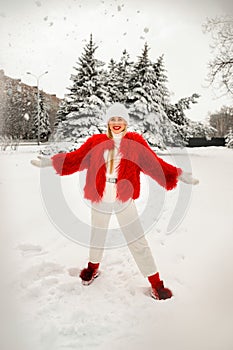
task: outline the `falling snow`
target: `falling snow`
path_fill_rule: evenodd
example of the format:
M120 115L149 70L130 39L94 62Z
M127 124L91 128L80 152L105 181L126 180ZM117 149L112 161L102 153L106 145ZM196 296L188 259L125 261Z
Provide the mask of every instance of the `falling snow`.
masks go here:
M148 33L149 32L149 28L145 27L144 30L145 33Z
M42 5L40 1L35 1L35 4L39 7L43 6Z
M24 119L28 121L30 118L28 113L26 113L25 112Z

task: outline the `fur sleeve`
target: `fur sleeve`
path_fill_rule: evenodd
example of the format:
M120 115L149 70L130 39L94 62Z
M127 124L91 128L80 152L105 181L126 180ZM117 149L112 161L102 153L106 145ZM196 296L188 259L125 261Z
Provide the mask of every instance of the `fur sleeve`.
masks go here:
M157 156L155 152L150 148L148 144L141 135L135 133L134 140L137 141L137 149L139 160L140 167L142 171L146 174L150 176L166 189L170 190L176 187L178 180L178 176L182 173L182 169L174 166L164 161L164 160Z
M56 171L56 173L62 176L65 175L69 175L74 173L75 172L83 170L87 168L89 163L90 153L92 146L93 136L91 136L91 137L87 139L83 145L76 150L68 153L59 153L51 157L52 163L53 166Z

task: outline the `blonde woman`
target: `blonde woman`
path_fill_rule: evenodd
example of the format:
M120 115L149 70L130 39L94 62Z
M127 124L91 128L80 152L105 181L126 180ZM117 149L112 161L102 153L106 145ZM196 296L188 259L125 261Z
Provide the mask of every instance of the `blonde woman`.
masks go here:
M58 175L68 175L81 170L87 169L86 182L84 189L84 197L92 202L91 217L91 234L88 266L81 271L80 277L84 285L88 285L93 282L95 278L99 276L99 266L102 260L107 232L112 212L114 211L131 253L140 271L148 280L151 286L151 296L156 299L167 299L173 297L170 289L164 287L143 230L134 201L140 194L140 172L150 176L168 191L176 187L178 180L191 184L197 184L198 180L192 178L191 174L183 172L181 168L176 167L159 158L149 146L142 136L137 133L127 131L127 126L129 122L129 115L125 106L119 103L114 103L107 111L105 117L107 125L107 133L93 135L78 149L72 152L56 154L49 159L44 157L32 161L33 165L41 167L53 166Z

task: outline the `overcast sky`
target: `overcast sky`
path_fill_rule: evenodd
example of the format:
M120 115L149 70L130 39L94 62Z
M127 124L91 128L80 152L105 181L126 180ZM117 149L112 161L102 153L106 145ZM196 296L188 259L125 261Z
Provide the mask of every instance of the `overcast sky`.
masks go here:
M40 88L49 93L55 93L62 98L67 91L66 87L71 85L70 76L74 71L74 67L92 32L94 41L98 46L96 53L97 58L107 63L112 58L118 61L125 47L134 61L141 53L146 40L150 48L149 54L153 62L163 53L169 82L168 87L171 93L173 103L180 98L188 96L195 92L199 93L201 97L198 104L193 106L187 114L192 120L203 120L208 116L208 111L213 112L224 104L231 104L226 98L216 99L216 93L210 88L206 88L207 65L212 56L210 47L211 39L209 35L203 34L202 25L208 17L229 13L232 9L229 0L197 0L193 1L175 0L67 0L0 0L0 36L1 44L0 67L8 76L21 79L25 84L36 85L36 79L26 74L27 70L38 76L47 70L49 73L40 79Z

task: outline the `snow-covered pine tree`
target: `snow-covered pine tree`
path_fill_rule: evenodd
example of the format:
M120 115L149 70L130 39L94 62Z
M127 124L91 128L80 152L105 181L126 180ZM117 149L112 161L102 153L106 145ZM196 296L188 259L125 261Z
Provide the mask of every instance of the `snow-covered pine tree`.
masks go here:
M51 133L50 123L49 119L49 115L46 108L45 99L43 95L43 92L39 92L39 121L38 118L38 113L36 112L34 116L34 124L33 129L34 137L38 139L40 141L48 141L48 139ZM39 126L39 131L38 128L38 124Z
M128 95L127 102L130 106L130 110L134 117L140 119L138 120L143 120L145 115L153 111L158 106L153 106L152 96L154 96L155 87L154 84L154 74L152 66L152 62L149 59L148 54L149 48L146 42L141 56L138 56L138 61L134 65L131 77L129 86L130 90Z
M168 89L166 85L168 81L167 75L166 74L166 70L164 66L164 55L161 55L157 60L156 62L152 64L154 72L154 82L153 82L156 88L156 94L155 98L157 98L157 102L162 104L163 105L165 111L165 108L169 102L170 100L170 94Z
M172 138L173 131L174 129L171 122L166 115L164 106L169 96L169 92L165 85L166 79L162 65L162 57L158 61L156 65L152 63L148 56L149 49L147 43L146 43L143 50L142 55L138 57L138 61L135 63L130 83L130 90L128 96L127 103L130 107L130 114L135 126L135 131L140 131L147 140L152 146L156 146L160 148L165 148L165 140Z
M69 92L62 103L58 112L58 119L56 128L56 132L54 136L56 140L76 142L79 138L84 138L95 133L100 132L99 126L102 121L101 117L106 105L109 101L109 96L106 85L107 85L107 74L103 67L104 63L95 58L95 52L97 47L93 42L91 33L89 43L84 47L84 51L78 61L78 67L74 67L76 73L71 75L71 79L74 84L68 88Z
M118 101L122 103L127 104L127 100L129 95L130 87L130 81L132 76L133 70L133 61L130 60L130 56L127 51L126 48L123 52L119 62L117 63L116 70L117 79L116 84L119 95L118 97Z
M130 59L128 52L124 50L121 57L119 62L115 62L112 58L110 61L108 68L108 81L107 86L111 103L115 102L119 102L127 104L127 99L129 91L129 84L131 77L133 67L133 63Z
M166 112L170 120L174 121L175 123L179 125L184 125L186 122L187 124L188 119L185 115L185 112L183 112L187 109L190 109L190 105L193 104L197 103L197 99L201 96L196 93L195 93L191 95L193 96L183 98L174 104L167 104L165 105L166 109Z
M157 88L157 94L158 98L162 105L166 115L170 121L170 126L168 129L166 124L163 129L164 143L169 146L183 146L186 144L188 128L190 119L186 118L185 115L184 110L190 108L190 103L197 103L196 99L200 96L198 94L194 94L190 97L186 98L183 98L173 105L170 101L170 94L166 84L168 81L164 64L164 55L161 55L158 59L153 65L156 75L156 79L155 84Z
M161 122L160 126L161 132L163 136L163 141L166 146L183 146L184 142L181 134L179 128L176 123L168 118L167 111L167 107L170 103L170 93L166 85L168 81L167 72L165 68L164 61L164 55L161 55L153 65L154 73L155 73L154 78L155 76L154 84L156 88L156 93L155 98L157 103L162 106L163 118L161 118Z
M228 132L225 136L225 143L226 147L231 148L233 148L233 132L232 127L230 127Z
M117 62L113 59L111 59L108 65L108 81L107 86L109 97L110 102L118 102L120 101L119 96L120 93L118 89L118 81Z
M194 127L194 123L191 122L190 119L185 116L185 111L186 109L190 109L191 104L197 103L197 99L201 96L196 93L195 92L192 96L183 98L179 100L174 104L171 103L165 104L165 110L168 117L171 121L172 122L177 133L178 136L179 134L180 139L183 144L187 144L188 139L190 134L192 134L192 130L190 130ZM200 128L202 124L201 124L197 127ZM204 133L204 128L203 131Z
M163 55L158 58L157 62L152 63L148 56L149 49L146 42L143 51L136 63L130 62L129 55L125 49L119 63L111 59L107 71L102 68L103 63L95 59L94 54L97 48L93 43L91 34L90 41L84 49L84 52L78 62L77 74L70 77L73 82L73 86L69 88L70 92L61 104L58 114L57 130L55 135L55 139L60 140L75 141L79 139L85 138L95 133L102 132L106 128L103 126L101 116L107 106L111 103L117 101L124 103L129 109L131 120L129 130L133 130L142 134L152 146L163 148L167 146L179 146L184 144L184 140L188 131L189 119L185 117L184 110L189 107L190 102L195 103L195 98L199 97L195 93L189 98L184 98L173 105L170 101L170 95L166 84L168 80L164 66Z
M66 98L64 99L60 102L58 111L57 112L56 119L54 125L55 130L57 130L58 125L65 120L68 113L69 113L68 108L68 102Z

